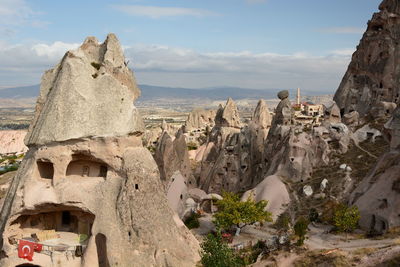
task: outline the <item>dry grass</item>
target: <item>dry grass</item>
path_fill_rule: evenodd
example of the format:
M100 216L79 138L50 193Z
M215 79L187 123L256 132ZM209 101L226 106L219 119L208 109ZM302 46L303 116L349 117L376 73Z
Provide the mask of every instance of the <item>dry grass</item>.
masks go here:
M338 251L333 251L333 252L325 250L318 250L316 251L310 251L306 252L304 256L296 260L293 265L296 267L314 267L325 266L346 267L351 266L351 263L342 252Z
M379 249L377 248L360 248L355 250L351 253L355 256L362 256L369 255L377 251Z

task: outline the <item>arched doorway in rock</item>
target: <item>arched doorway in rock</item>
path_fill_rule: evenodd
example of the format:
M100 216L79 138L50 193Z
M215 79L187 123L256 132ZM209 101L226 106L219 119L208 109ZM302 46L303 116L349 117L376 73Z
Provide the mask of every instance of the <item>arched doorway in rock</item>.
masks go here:
M22 263L24 264L17 265L14 267L42 267L39 265L32 264L26 263Z
M97 251L99 267L109 267L110 265L108 261L107 254L107 239L105 235L101 233L99 233L95 236L95 240Z

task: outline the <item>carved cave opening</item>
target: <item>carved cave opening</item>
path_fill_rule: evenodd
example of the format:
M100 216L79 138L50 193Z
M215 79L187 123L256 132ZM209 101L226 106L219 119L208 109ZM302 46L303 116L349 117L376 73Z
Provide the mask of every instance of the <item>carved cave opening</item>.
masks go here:
M110 265L107 256L107 239L105 235L100 233L98 233L95 238L95 240L97 251L99 267L109 267Z
M44 179L53 179L54 175L54 167L52 162L42 160L38 160L37 163L37 167L39 174L40 177Z
M89 156L81 154L73 155L72 159L67 168L66 176L84 177L101 177L105 178L107 176L108 168L107 164L104 163L99 160L93 158Z
M37 209L37 211L28 211L24 214L21 215L13 221L5 232L8 237L9 244L17 244L19 239L27 239L48 246L64 246L66 251L72 247L80 247L85 248L89 239L92 234L92 227L94 222L95 216L88 212L75 207L60 205L46 205Z

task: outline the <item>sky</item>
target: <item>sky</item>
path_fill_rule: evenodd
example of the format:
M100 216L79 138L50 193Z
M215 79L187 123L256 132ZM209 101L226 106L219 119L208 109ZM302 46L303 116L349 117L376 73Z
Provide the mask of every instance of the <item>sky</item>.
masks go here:
M125 54L139 84L176 87L197 88L230 86L259 89L301 88L305 90L332 93L336 90L346 70L351 58L373 13L378 11L379 0L218 0L118 0L110 1L100 0L70 1L28 0L0 0L0 88L38 84L44 71L58 63L67 50L77 48L87 36L96 36L101 43L109 32L115 33L123 46Z

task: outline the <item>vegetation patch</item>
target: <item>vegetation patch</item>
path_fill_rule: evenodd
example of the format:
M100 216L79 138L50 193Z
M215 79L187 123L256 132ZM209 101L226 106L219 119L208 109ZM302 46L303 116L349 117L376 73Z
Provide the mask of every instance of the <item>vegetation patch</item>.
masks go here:
M99 70L101 66L101 64L100 63L92 62L91 61L91 66L92 66L97 70Z
M200 223L198 219L202 216L197 213L192 213L184 222L184 224L189 228L187 229L191 229L198 228L200 225Z
M202 250L201 253L201 262L204 267L236 267L245 266L243 261L238 254L233 251L223 240L221 234L219 232L214 235L213 234L209 234L201 245Z
M220 229L225 230L229 230L233 225L240 229L247 225L255 224L253 223L257 222L263 223L266 222L272 222L272 214L264 209L268 203L267 201L262 201L256 202L250 197L245 201L241 201L238 195L228 192L222 192L223 199L216 202L216 204L218 207L218 212L214 214L214 222Z
M192 142L188 142L187 145L187 147L189 151L192 150L196 150L198 147L196 143Z
M296 260L293 265L296 267L315 267L326 266L345 267L352 266L350 261L344 255L337 251L318 250L316 251L311 251L307 252L304 256Z

